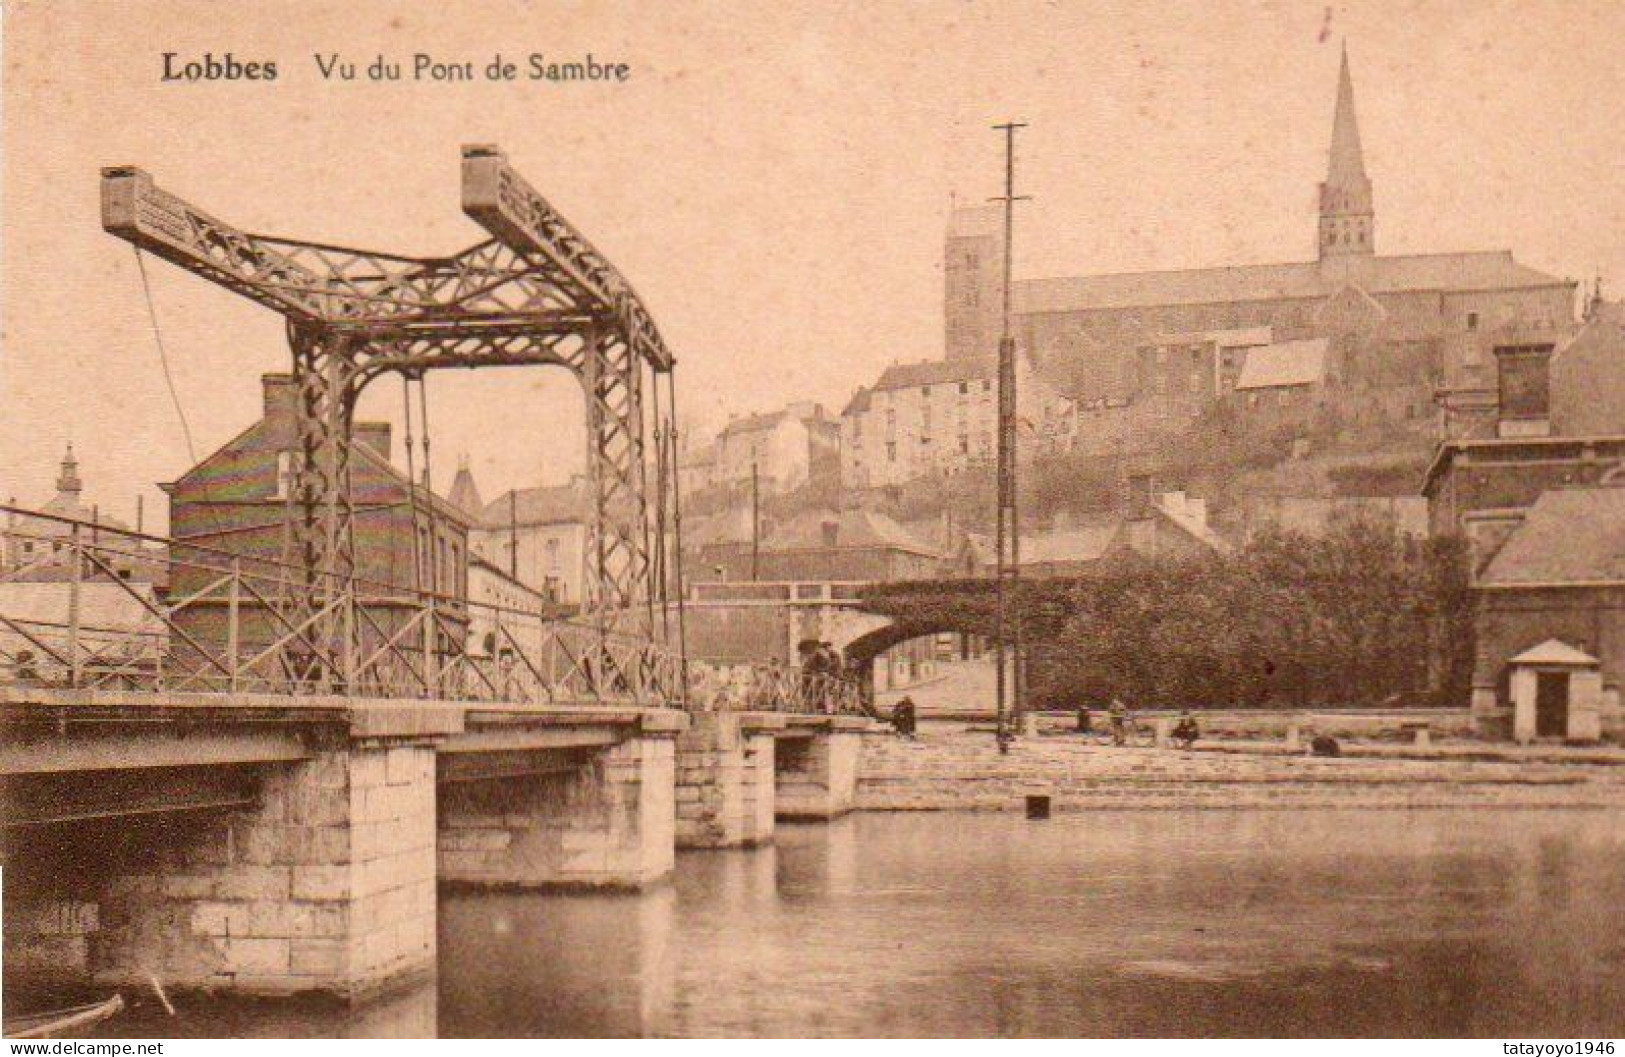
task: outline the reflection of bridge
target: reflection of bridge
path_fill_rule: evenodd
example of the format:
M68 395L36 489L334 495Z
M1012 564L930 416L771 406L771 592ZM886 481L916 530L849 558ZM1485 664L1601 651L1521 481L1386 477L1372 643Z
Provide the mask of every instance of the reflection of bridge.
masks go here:
M416 258L247 234L161 190L138 168L104 170L102 212L107 231L286 316L299 399L281 555L144 535L13 509L11 567L0 579L0 812L7 880L4 938L8 978L34 973L276 992L315 989L356 995L434 967L436 881L508 886L641 885L671 872L675 846L745 845L770 839L775 816L827 818L851 807L861 718L849 683L746 665L743 682L691 674L682 647L681 584L667 564L664 487L674 486L675 431L661 428L657 380L674 365L648 313L621 274L489 147L464 150L463 207L492 237L450 257ZM358 575L350 467L352 410L363 386L387 372L419 381L429 369L518 364L562 365L583 382L593 494L586 609L578 618L523 612Z

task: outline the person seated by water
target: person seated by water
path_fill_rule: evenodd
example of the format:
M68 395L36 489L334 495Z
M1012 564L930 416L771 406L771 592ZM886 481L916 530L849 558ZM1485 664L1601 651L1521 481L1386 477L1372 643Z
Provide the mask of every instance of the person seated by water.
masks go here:
M1125 746L1127 738L1128 720L1127 707L1121 699L1113 697L1108 710L1112 740L1113 744L1117 746Z
M1324 734L1319 734L1312 739L1310 744L1311 754L1318 757L1340 757L1340 745L1334 737Z
M905 696L894 705L891 720L895 731L899 737L911 740L915 738L917 721L916 714L916 706L910 697Z
M1172 738L1179 747L1186 750L1190 750L1199 736L1199 726L1188 709L1181 714L1179 721L1172 730Z
M1089 735L1092 731L1092 717L1088 704L1080 704L1076 710L1076 732L1082 735Z

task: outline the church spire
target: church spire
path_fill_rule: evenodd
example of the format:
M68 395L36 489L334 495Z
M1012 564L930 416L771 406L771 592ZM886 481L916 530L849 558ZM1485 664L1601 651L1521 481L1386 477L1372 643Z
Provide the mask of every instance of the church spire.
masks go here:
M1354 94L1346 44L1342 52L1327 176L1320 188L1319 254L1321 258L1354 254L1371 255L1374 251L1374 213L1371 182L1366 174L1354 103Z

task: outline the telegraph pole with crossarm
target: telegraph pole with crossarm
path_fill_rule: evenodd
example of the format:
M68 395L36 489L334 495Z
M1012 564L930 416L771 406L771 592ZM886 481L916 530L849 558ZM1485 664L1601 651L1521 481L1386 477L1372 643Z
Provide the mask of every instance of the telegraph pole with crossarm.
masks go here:
M1005 135L1005 193L991 200L1004 204L1004 249L1002 287L1002 326L998 352L998 392L996 561L996 735L1000 751L1007 752L1012 738L1012 717L1020 713L1023 697L1021 616L1018 609L1012 622L1010 609L1019 583L1019 535L1017 496L1017 404L1014 336L1011 331L1011 295L1014 204L1029 197L1015 195L1014 170L1015 130L1026 127L1025 123L1009 122L993 127Z

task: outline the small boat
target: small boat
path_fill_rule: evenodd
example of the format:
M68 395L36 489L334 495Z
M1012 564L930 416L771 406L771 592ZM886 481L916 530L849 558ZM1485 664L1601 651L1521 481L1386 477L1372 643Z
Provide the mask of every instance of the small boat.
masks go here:
M115 993L112 997L97 1003L26 1015L5 1019L0 1031L6 1039L28 1039L65 1037L80 1034L86 1029L110 1018L124 1009L124 1001L121 995Z

